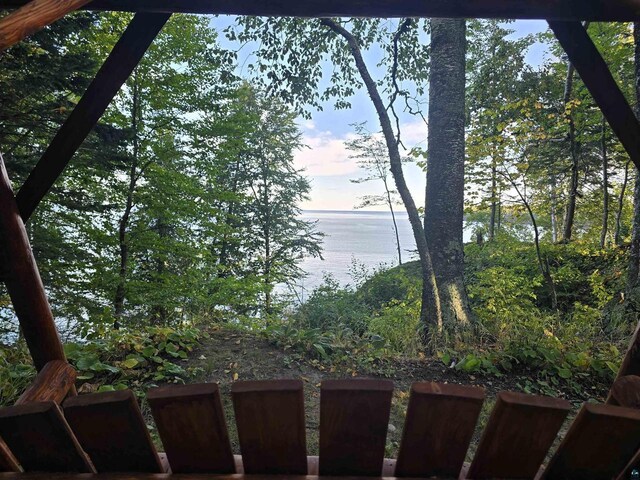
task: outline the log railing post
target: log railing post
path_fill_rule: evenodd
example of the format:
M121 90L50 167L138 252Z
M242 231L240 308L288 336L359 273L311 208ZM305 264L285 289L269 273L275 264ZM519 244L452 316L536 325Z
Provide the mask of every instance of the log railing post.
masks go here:
M31 248L24 223L21 218L4 162L0 154L0 248L4 253L7 270L5 282L26 341L37 370L41 370L47 362L54 360L66 360L62 344L56 328L44 287Z

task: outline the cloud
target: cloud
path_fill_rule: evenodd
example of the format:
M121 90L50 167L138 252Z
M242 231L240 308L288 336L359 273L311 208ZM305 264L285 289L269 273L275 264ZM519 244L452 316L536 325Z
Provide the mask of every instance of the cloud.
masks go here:
M345 146L345 142L350 136L341 138L333 136L330 132L317 132L319 133L303 135L303 144L307 145L297 152L295 156L295 163L298 168L304 168L306 175L312 177L346 175L358 172L358 167L356 161L349 158L350 153Z
M340 136L334 134L330 131L316 131L313 122L302 124L306 131L303 135L302 143L307 146L296 152L294 161L297 167L304 169L307 176L312 177L321 177L347 175L353 175L359 172L357 161L349 158L351 152L345 147L345 142L356 137L353 133ZM420 144L425 145L427 137L427 126L421 119L402 126L402 141L408 148Z

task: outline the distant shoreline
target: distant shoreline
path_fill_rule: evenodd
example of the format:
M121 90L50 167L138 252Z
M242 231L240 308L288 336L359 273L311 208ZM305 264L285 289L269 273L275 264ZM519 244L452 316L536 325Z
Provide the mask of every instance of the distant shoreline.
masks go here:
M376 214L391 215L391 212L387 211L363 210L304 210L303 208L302 213L313 213L336 214ZM396 215L406 215L406 212L402 211L395 212Z

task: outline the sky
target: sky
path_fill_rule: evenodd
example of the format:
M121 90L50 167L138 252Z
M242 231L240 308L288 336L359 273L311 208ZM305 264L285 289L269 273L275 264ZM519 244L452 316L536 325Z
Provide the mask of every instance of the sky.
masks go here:
M351 110L336 110L331 102L324 104L322 112L313 111L311 120L301 119L297 122L302 133L302 143L307 146L295 153L295 166L303 170L311 182L312 189L309 200L302 203L301 208L305 210L353 210L359 202L359 198L365 195L380 194L383 187L380 182L371 182L355 184L350 181L363 176L364 172L359 168L355 159L351 158L344 142L355 137L352 123L367 121L368 130L379 131L379 125L373 106L365 91L361 89L351 100ZM403 143L410 147L419 146L426 148L427 126L421 118L403 116L401 128ZM420 206L424 205L424 194L426 181L424 172L416 165L406 164L404 168L406 180L416 202ZM547 22L522 20L511 23L508 27L516 31L512 37L520 37L528 34L541 32L547 29ZM534 66L542 63L545 53L545 47L541 45L534 45L527 54L527 61ZM251 46L245 46L239 53L239 75L246 77L248 73L242 67L251 61ZM212 19L212 25L220 31L234 21L233 17L222 16ZM365 55L365 60L371 65L376 64L375 51ZM220 32L221 45L228 47L235 47L223 37ZM368 210L385 210L384 206L371 206Z

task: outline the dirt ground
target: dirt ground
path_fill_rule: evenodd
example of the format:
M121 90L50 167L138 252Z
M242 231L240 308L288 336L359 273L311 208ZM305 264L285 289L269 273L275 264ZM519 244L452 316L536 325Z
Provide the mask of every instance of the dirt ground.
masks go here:
M302 379L304 383L308 455L318 455L318 441L320 382L326 378L344 378L349 375L330 373L308 363L296 355L289 354L261 337L248 332L221 329L210 332L210 338L204 341L200 348L193 352L188 362L190 366L201 367L202 375L195 381L214 382L219 384L234 452L239 453L235 422L229 389L234 381L267 379ZM367 377L386 378L393 380L395 386L387 442L387 457L395 458L400 441L411 384L416 381L431 381L480 386L485 388L487 396L473 442L468 455L471 459L483 427L486 423L497 392L505 390L522 391L527 379L523 376L514 375L498 377L466 374L447 367L435 358L422 360L398 361L391 366L387 375L362 375ZM585 387L584 395L577 397L575 393L559 391L560 395L572 402L573 407L572 417L583 402L589 399L601 401L606 393L600 386Z

